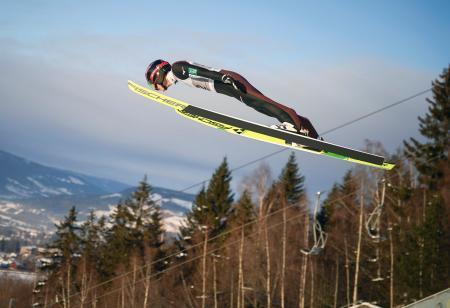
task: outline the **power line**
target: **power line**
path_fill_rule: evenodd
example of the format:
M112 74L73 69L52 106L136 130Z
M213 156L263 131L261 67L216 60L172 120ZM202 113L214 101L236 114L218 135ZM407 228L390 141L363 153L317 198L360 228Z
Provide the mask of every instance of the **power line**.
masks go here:
M401 104L407 102L428 92L432 90L432 88L427 88L429 89L424 90L404 99L395 102L379 109L369 113L361 116L355 119L335 127L326 131L321 134L322 136L339 129L350 125L355 123L361 120L369 117L376 114Z

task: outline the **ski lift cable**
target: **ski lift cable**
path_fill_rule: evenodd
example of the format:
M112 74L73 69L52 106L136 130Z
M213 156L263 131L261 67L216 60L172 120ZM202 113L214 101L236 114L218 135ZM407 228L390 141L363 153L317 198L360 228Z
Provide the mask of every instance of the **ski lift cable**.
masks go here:
M401 104L407 102L424 94L431 91L432 89L433 88L428 88L413 95L395 102L374 111L361 116L355 119L338 126L326 131L321 134L322 136L329 133L337 130L350 125L364 119L391 108Z
M349 125L353 124L361 120L396 106L409 101L426 93L432 90L429 88L406 98L395 102L386 106L364 115L357 118L353 120L340 125L319 134L323 136ZM284 152L289 149L283 149L273 152L261 157L234 168L230 170L232 172L246 167L260 161L276 155L280 153ZM210 180L205 180L177 191L184 192L189 190L200 185L207 183ZM117 276L107 281L101 283L95 286L91 287L91 289L96 288L107 283L124 276L135 271L132 271L127 273ZM167 257L163 259L166 259L175 256L176 254L172 255ZM162 198L158 199L153 202L158 202L162 200ZM152 264L161 261L159 260L155 260ZM76 293L70 296L71 297L78 295ZM141 267L147 266L151 264L147 264ZM266 216L268 216L275 213L272 213ZM246 227L244 226L238 228ZM213 240L213 238L210 239Z

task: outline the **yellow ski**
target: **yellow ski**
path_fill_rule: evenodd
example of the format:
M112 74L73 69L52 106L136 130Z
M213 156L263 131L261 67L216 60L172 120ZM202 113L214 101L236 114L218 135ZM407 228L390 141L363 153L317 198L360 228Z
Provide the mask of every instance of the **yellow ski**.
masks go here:
M179 114L189 119L208 126L234 134L269 143L317 154L323 155L355 163L383 169L390 170L396 165L386 162L384 157L352 149L330 143L285 131L271 128L266 126L226 115L194 106L141 86L132 81L128 81L128 86L130 90L146 98L173 108Z

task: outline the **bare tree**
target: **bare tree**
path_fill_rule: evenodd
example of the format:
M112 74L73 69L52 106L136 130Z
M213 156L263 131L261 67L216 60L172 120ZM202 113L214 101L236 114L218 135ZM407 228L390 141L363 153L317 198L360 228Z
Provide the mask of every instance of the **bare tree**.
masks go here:
M124 308L125 308L125 280L124 276L121 280L121 307Z
M213 255L213 261L212 259L213 265L213 286L214 308L216 308L218 307L217 296L217 290L216 265L217 260L215 255Z
M364 186L362 183L361 187L360 206L359 231L358 232L358 241L356 259L355 271L354 282L353 299L353 303L356 304L358 296L358 279L360 264L361 247L362 237L363 222L364 206L364 195L363 190Z
M346 277L346 290L347 306L350 306L350 271L349 264L348 251L348 247L347 240L348 239L344 238L345 248L345 259Z
M144 276L145 277L143 281L144 285L144 298L143 307L146 308L148 304L150 295L151 278L152 270L152 264L151 260L153 260L151 259L149 260L148 260L146 265L142 270L142 276Z
M311 271L310 269L311 277L311 284L310 301L310 307L314 307L315 285L315 279L314 281L315 273L315 264L314 259L311 259L310 266L311 264Z
M202 265L202 308L205 308L206 302L206 264L207 248L208 236L208 232L207 228L205 228L204 233L204 239Z
M244 307L245 300L244 297L244 280L243 263L243 259L244 239L245 239L244 234L244 228L241 228L241 237L239 253L239 267L238 284L237 305L238 308L240 307ZM232 306L232 301L231 304Z
M183 271L180 272L182 273L180 273L182 281L183 287L185 291L189 306L192 308L194 307L193 301L192 301L190 292L186 284L186 281L184 277Z
M280 290L281 294L280 293L281 301L281 307L284 308L285 306L285 283L286 261L286 245L287 229L286 204L285 199L283 196L281 199L283 210L282 208L283 221L282 242L282 259L281 280L281 286Z
M335 285L334 298L334 302L333 307L336 308L337 306L338 297L339 283L339 257L337 257L336 260L336 270Z
M267 218L264 224L265 238L265 242L266 262L266 299L267 307L270 308L271 306L271 262L270 257L269 236L267 222Z
M306 281L308 262L308 254L303 254L303 259L302 268L300 280L299 301L299 306L300 308L304 308L305 306L305 297L306 285ZM308 212L306 212L304 226L305 224L304 239L304 247L309 247L309 217Z
M388 232L389 230L390 253L390 307L392 308L395 306L394 303L394 246L392 236L392 228L389 223Z

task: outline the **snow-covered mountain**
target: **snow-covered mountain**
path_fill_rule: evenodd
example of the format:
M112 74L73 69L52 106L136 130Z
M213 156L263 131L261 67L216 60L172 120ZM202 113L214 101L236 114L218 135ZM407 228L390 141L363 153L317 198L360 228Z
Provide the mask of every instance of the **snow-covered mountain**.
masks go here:
M130 187L128 185L114 181L93 177L70 171L45 166L0 150L0 198L8 200L43 198L58 196L91 195L107 194L123 190Z
M11 238L15 237L40 240L51 235L55 223L62 219L71 206L76 206L79 214L79 219L83 220L91 209L95 209L97 215L108 215L120 200L124 200L131 195L135 188L119 182L85 175L71 171L63 170L39 164L0 150L0 238ZM152 187L152 199L162 206L166 232L176 232L184 215L191 207L194 195L180 192L164 188Z

